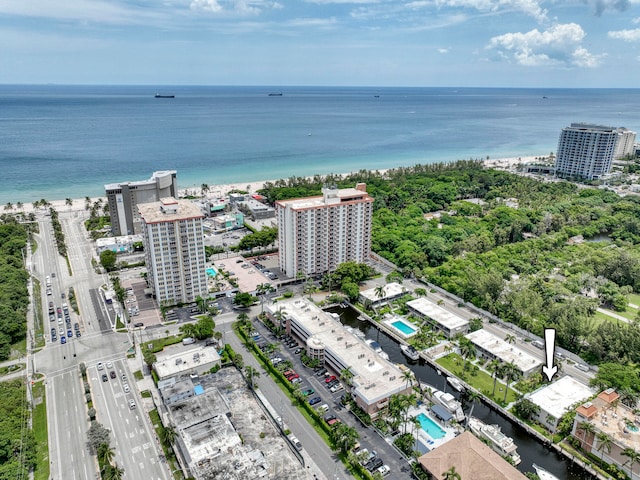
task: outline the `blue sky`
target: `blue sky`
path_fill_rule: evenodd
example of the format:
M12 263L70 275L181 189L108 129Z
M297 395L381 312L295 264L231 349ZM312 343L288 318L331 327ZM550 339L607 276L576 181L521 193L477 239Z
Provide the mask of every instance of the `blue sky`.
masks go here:
M0 0L0 83L127 84L270 85L449 86L540 87L638 87L640 60L640 0L223 0Z

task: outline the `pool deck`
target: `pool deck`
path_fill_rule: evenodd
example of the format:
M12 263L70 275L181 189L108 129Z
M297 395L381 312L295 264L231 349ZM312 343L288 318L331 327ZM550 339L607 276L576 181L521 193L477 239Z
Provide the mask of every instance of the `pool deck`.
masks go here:
M434 450L443 444L451 440L457 436L457 428L450 426L444 425L430 414L426 406L422 405L423 406L415 407L409 410L408 415L411 417L416 417L422 413L440 427L445 433L444 437L438 439L434 439L430 436L421 428L418 431L418 438L419 442L430 450ZM410 433L415 431L411 423L405 424L404 431ZM427 453L426 451L422 453Z
M415 335L418 331L418 327L404 318L398 316L394 316L385 320L382 322L404 339L407 339ZM408 334L404 332L392 324L396 322L401 322L405 324L411 328L413 332Z

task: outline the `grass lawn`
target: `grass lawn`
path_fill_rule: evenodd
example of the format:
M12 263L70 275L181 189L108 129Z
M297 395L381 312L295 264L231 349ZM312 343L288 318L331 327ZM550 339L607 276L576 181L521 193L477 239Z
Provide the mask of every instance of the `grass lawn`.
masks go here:
M32 427L36 444L36 467L34 471L34 480L48 480L50 473L50 466L48 448L47 413L46 406L46 401L44 385L42 381L34 383L32 390L33 398L36 399L40 398L41 400L38 404L34 406L32 420Z
M640 306L640 294L638 293L633 293L628 296L629 302L634 304Z
M503 403L505 383L499 380L496 385L496 395L492 398L493 384L494 380L489 374L481 370L473 377L469 372L463 372L464 359L454 352L448 355L437 360L436 362L468 383L486 396L501 404ZM510 386L508 391L506 401L509 403L516 401L516 394Z
M142 345L143 351L150 348L148 347L152 345L152 352L155 353L162 351L164 347L170 345L175 344L181 342L182 338L181 334L176 336L171 336L153 340L153 341L143 343Z
M613 319L615 318L607 314L609 311L613 315L618 315L623 317L629 320L633 320L637 314L637 310L633 309L628 309L627 311L623 312L617 312L606 309L605 308L603 314L608 320ZM600 312L596 312L596 314L602 313Z
M594 321L594 327L596 327L602 323L605 322L619 322L619 320L615 318L600 312L596 311L593 317Z

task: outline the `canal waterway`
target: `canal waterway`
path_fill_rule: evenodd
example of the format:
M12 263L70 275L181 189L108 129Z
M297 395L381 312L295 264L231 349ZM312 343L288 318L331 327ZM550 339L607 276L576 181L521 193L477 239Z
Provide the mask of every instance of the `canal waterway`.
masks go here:
M520 427L487 406L480 402L476 402L472 415L486 423L499 425L506 435L513 438L518 447L518 452L521 457L521 463L516 467L522 472L536 472L531 465L535 463L563 480L591 480L595 478L580 467L571 463L568 459L540 443ZM382 348L389 356L389 360L395 363L402 363L411 368L419 381L432 385L437 389L451 393L463 403L463 409L467 415L471 407L470 403L465 401L463 396L448 385L444 375L439 375L437 370L422 359L416 362L411 361L403 355L396 340L366 321L358 321L358 313L352 309L336 307L328 310L339 314L342 323L362 331L368 339L372 339L378 342Z

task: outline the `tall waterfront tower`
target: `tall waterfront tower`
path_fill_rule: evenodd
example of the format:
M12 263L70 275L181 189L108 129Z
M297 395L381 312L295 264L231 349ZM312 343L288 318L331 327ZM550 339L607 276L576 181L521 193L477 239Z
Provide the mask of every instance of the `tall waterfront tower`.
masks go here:
M275 205L279 232L279 257L280 269L289 277L295 277L299 271L309 275L320 274L332 271L341 263L348 261L364 262L368 260L371 250L371 227L373 198L366 193L366 184L360 183L354 188L339 189L334 186L327 186L322 189L322 196L277 201Z
M556 160L556 174L565 177L576 177L591 180L600 178L610 171L613 160L627 154L630 149L629 144L633 145L635 138L635 132L631 132L625 129L585 123L573 123L568 127L562 129L559 139Z
M206 297L208 293L206 271L206 257L204 247L203 221L204 216L197 205L187 200L177 200L171 196L155 202L138 205L144 241L145 256L148 272L148 282L160 304L165 305L193 302L198 296Z

